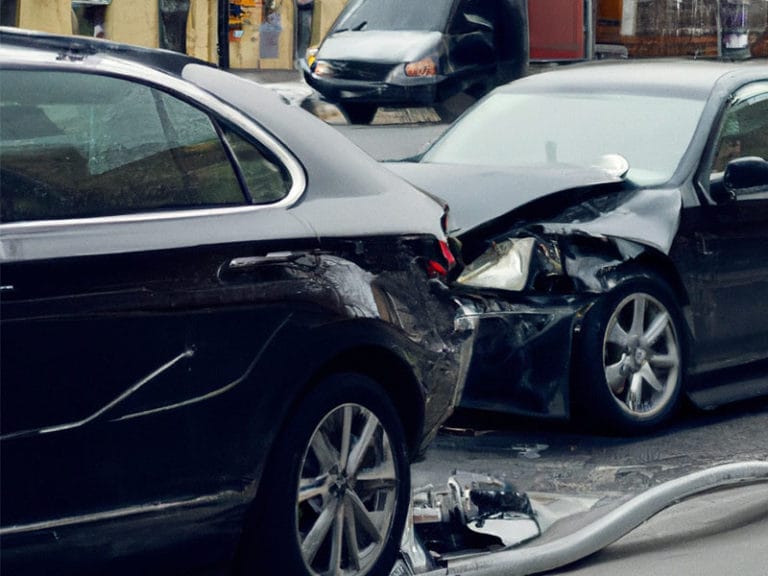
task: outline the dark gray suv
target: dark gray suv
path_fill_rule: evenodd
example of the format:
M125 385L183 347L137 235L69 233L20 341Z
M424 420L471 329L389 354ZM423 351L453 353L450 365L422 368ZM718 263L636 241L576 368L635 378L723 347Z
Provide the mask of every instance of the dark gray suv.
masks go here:
M528 47L526 1L522 0L432 0L428 2L408 0L351 0L341 13L314 55L304 62L304 76L307 82L327 100L340 106L352 123L369 123L379 107L432 106L446 119L454 118L456 110L450 101L454 96L465 93L476 99L496 86L524 75L527 69Z

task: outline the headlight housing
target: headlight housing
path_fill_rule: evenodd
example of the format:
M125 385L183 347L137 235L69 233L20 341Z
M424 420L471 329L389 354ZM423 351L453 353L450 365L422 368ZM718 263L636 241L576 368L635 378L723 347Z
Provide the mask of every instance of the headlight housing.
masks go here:
M323 60L315 60L313 70L312 68L313 73L317 76L324 77L333 77L335 74L335 70L333 66L330 62Z
M418 61L407 63L404 69L406 77L433 77L437 75L437 62L431 57L427 57Z
M467 266L457 280L458 283L468 286L516 291L520 291L524 289L528 281L530 267L536 239L530 238L513 238L499 243L495 243L483 254Z

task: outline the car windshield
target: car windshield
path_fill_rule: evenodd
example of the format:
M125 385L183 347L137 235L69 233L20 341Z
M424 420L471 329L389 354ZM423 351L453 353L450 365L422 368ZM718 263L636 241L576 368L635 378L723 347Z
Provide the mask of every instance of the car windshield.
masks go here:
M595 166L604 155L621 154L630 164L629 180L641 185L655 185L668 181L675 171L690 142L704 105L703 101L680 97L616 93L514 93L500 92L493 95L478 105L432 146L422 157L422 162L527 167L547 165Z
M427 31L442 31L445 27L454 0L431 0L427 1L401 0L388 0L384 3L380 0L360 0L349 4L336 23L333 33L351 30L355 31L364 30Z

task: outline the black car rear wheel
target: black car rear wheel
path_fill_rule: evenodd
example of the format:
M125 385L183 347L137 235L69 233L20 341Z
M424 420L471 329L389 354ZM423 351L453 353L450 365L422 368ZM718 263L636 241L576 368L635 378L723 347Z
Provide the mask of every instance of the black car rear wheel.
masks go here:
M410 491L410 473L403 429L392 403L377 383L365 376L354 374L339 374L327 379L305 398L276 445L275 454L266 472L265 489L260 491L263 499L263 509L258 526L244 542L248 568L244 574L258 574L265 563L279 565L281 573L303 575L375 576L387 574L394 563L406 520Z
M651 274L641 274L627 278L595 304L584 319L581 342L574 359L575 373L575 386L572 391L574 407L591 426L606 431L624 433L640 433L656 427L671 416L678 404L685 367L685 354L682 316L674 295L663 280Z
M347 103L340 105L340 107L351 124L370 124L374 117L377 111L377 106L373 104L361 103Z

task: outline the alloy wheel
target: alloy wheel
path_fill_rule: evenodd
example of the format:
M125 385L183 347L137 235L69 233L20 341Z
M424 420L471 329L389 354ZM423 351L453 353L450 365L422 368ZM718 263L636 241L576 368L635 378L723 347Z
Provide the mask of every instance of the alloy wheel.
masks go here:
M625 412L640 418L650 418L665 409L674 395L680 379L681 365L680 345L672 317L664 305L654 297L643 293L633 293L622 300L614 310L607 324L603 347L603 368L607 385L614 399Z
M373 412L358 404L342 404L326 414L314 431L300 463L297 505L297 537L305 565L311 574L335 576L348 575L362 576L371 570L390 536L398 502L398 472L389 436L379 420Z

